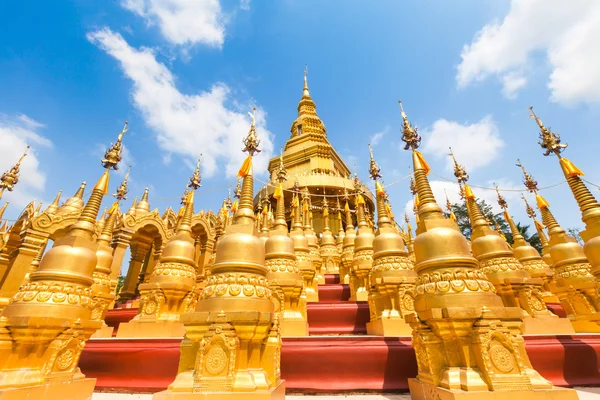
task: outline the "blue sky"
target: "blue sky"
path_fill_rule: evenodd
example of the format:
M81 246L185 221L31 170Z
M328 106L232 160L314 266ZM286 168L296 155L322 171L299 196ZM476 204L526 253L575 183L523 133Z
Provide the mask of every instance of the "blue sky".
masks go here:
M117 187L127 164L131 164L130 195L123 208L150 186L150 204L163 212L168 205L176 207L200 152L204 155L204 178L196 199L196 210L218 208L243 158L240 139L246 134L250 122L247 112L256 105L263 152L256 163L256 174L287 140L301 94L304 65L309 65L309 86L330 140L351 168L356 162L360 177L368 181L368 142L375 143L374 152L387 185L407 175L410 156L400 148L401 121L397 100L402 98L407 114L423 135L422 150L437 175L452 178L446 148L451 144L459 162L466 165L473 185L523 189L515 162L518 157L543 187L563 181L556 157L544 157L537 141L537 125L527 116L530 104L546 124L562 134L569 147L564 154L586 173L586 180L600 184L596 156L600 141L596 128L600 120L597 103L600 99L599 4L593 0L578 0L567 6L561 0L418 1L359 1L159 0L127 0L104 2L77 0L69 2L22 1L4 4L0 20L0 169L5 170L18 158L26 143L34 149L23 165L20 184L3 198L11 201L6 217L14 218L31 198L49 203L60 188L70 196L83 180L93 183L102 173L99 159L127 119L130 129L124 140L127 151L120 172L114 175L110 186ZM581 227L580 214L565 183L543 192L563 227ZM407 181L388 187L396 214L404 208L412 209ZM527 221L517 192L505 193L516 220ZM431 176L437 196L446 188L452 200L456 200L456 186ZM475 188L476 195L494 200L494 193Z

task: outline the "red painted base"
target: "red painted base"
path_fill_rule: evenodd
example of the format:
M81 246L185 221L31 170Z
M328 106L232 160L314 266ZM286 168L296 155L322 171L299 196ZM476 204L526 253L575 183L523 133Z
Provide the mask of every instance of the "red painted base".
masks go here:
M289 390L324 392L369 390L388 391L408 389L407 379L416 376L416 363L410 338L359 336L340 336L322 337L283 338L281 368L282 376ZM92 339L86 345L79 364L83 373L88 377L97 379L96 390L114 389L137 392L153 392L164 390L175 378L179 357L179 340L175 339ZM599 358L600 354L600 335L581 334L570 336L525 336L527 351L534 368L557 386L600 386Z

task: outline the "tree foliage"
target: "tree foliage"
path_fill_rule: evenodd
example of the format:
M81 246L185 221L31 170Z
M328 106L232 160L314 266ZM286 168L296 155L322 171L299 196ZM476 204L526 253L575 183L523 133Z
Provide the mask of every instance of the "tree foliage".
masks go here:
M477 199L476 201L480 208L485 218L489 221L492 228L495 229L493 221L496 220L501 232L505 236L508 243L512 245L513 243L513 237L508 223L504 218L503 213L494 214L492 207L483 200ZM465 237L470 240L472 231L469 217L467 207L465 202L452 204L454 213L457 219L457 223L459 228ZM516 223L516 227L527 242L541 253L542 248L538 233L530 234L530 225L521 225L520 223Z

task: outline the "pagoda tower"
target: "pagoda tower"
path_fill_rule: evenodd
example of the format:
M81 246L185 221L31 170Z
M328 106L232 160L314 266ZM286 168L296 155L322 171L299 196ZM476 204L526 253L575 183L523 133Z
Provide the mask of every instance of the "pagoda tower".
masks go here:
M322 213L324 196L343 196L344 189L353 187L350 170L339 154L329 142L325 125L316 113L316 105L309 92L307 81L307 71L305 70L303 91L301 99L298 105L298 116L291 125L291 135L285 146L282 154L284 165L290 176L297 176L301 186L307 188L311 196L311 201L313 208L313 227L318 237L324 231L324 225ZM268 167L271 183L267 189L263 189L259 194L265 196L264 192L272 193L277 185L277 173L279 165L279 157L273 157L270 161ZM363 191L368 210L375 208L371 192L365 187ZM338 219L330 219L330 228L333 233L340 230ZM294 182L289 181L283 184L283 189L288 190L292 188ZM285 206L286 210L291 210L291 195L286 201ZM291 219L289 211L286 215L286 220L291 226ZM258 194L254 201L255 206L258 201Z

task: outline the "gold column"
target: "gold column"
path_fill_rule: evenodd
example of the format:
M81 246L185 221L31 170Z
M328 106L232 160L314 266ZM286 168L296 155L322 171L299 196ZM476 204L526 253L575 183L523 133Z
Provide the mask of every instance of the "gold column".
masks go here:
M336 242L331 231L329 224L329 209L327 199L325 196L323 199L323 209L322 213L323 229L320 247L320 254L322 261L322 274L339 274L339 269L340 257L336 246Z
M368 335L389 336L412 336L412 329L405 319L407 315L414 313L414 288L417 278L413 264L408 258L403 239L397 232L390 217L385 203L386 193L378 178L381 178L380 171L371 154L371 160L370 173L376 184L377 225L378 227L376 235L373 241L373 264L369 278L370 288L368 297L370 313L370 321L367 325L367 331Z
M369 289L368 279L373 263L373 244L374 236L373 231L367 222L365 216L365 201L361 191L362 186L356 177L355 183L356 195L357 223L358 227L354 243L353 262L350 277L350 282L351 294L350 301L368 301L368 287Z
M405 149L411 149L419 203L418 210L419 220L415 242L416 270L418 277L415 292L415 313L406 318L413 328L413 344L416 354L418 369L417 378L408 380L412 399L419 400L436 398L445 399L487 398L502 399L522 398L533 399L562 398L577 399L575 390L556 389L533 369L526 353L523 339L519 333L521 310L515 307L505 307L484 273L478 267L477 261L470 253L468 244L455 222L445 217L436 202L427 177L430 169L424 158L417 150L420 138L402 110L404 129L402 140L406 143Z
M130 249L131 258L123 286L119 295L118 301L124 301L132 299L138 294L138 288L140 281L139 277L146 257L152 246L152 239L148 237L139 236L131 240Z
M289 237L285 215L285 200L282 184L287 178L287 173L281 160L277 175L279 183L273 196L277 199L274 224L270 232L270 236L265 243L265 265L268 270L266 277L272 292L280 299L276 309L281 315L280 323L281 327L281 336L308 336L308 329L306 309L306 296L303 296L304 288L304 282L296 263L296 256L294 250L294 241Z
M299 204L300 189L297 178L296 179L293 189L294 194L292 202L292 215L293 223L290 232L290 238L293 240L297 266L304 280L305 297L307 302L319 302L318 288L318 284L315 278L316 272L313 263L308 239L305 235L301 219L301 212ZM308 211L308 202L303 200L303 207L306 206L305 215Z
M200 163L197 168L188 185L189 192L184 202L184 209L183 214L179 220L176 232L164 247L160 260L154 269L148 283L139 284L140 300L138 314L130 321L119 326L116 337L123 338L156 337L182 337L185 332L180 318L181 314L194 309L198 294L195 290L197 266L194 257L195 250L191 227L194 204L194 191L199 185L199 173Z
M582 221L586 224L586 229L582 230L580 234L585 243L583 247L585 254L591 265L591 274L595 277L596 281L600 282L600 205L596 199L589 190L580 177L585 174L570 161L560 155L568 145L561 143L560 135L552 132L544 126L542 122L533 111L533 107L530 107L531 113L530 117L534 118L540 128L539 143L545 151L544 155L548 156L552 154L556 155L559 160L562 171L582 214Z
M341 205L338 197L336 200L336 207L337 213L336 213L338 228L338 233L336 237L336 247L340 261L339 262L339 267L342 271L340 273L340 278L343 271L343 264L341 260L343 252L343 242L345 235L345 233L342 220L343 221Z
M154 395L154 400L179 399L259 399L263 400L272 399L283 400L285 396L285 387L279 373L281 342L279 330L279 317L274 311L274 299L266 278L267 270L265 266L265 247L258 235L252 201L253 195L252 156L259 151L254 122L246 139L244 151L249 154L238 174L243 180L240 202L232 223L218 242L215 262L211 268L210 276L194 311L182 315L181 319L185 326L186 334L182 343L178 375L166 391Z
M96 379L85 378L77 366L80 355L88 338L102 325L101 321L92 319L93 302L92 297L93 273L96 268L98 244L94 240L96 229L96 220L104 194L108 191L109 169L115 169L121 158L121 140L127 128L123 128L117 142L108 149L102 162L106 170L95 186L89 199L78 219L65 236L57 239L54 246L42 258L39 268L30 275L30 282L22 286L5 309L0 320L0 398L13 400L22 399L53 399L57 398L90 399Z

